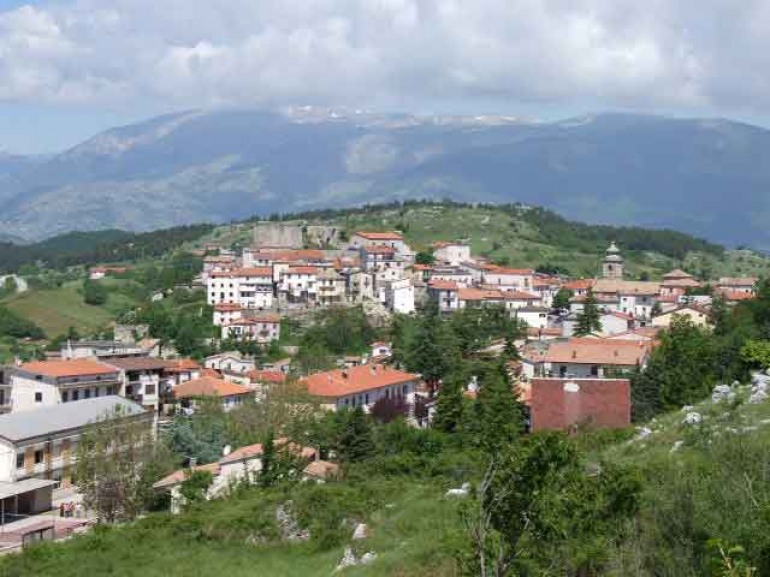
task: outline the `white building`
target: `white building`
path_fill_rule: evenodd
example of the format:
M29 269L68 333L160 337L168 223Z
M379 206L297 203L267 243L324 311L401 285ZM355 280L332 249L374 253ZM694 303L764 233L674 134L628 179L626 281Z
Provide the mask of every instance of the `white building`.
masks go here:
M414 403L414 393L419 379L418 375L400 371L388 366L376 364L368 364L348 368L316 373L301 380L306 385L310 395L321 398L322 406L331 410L360 406L368 411L380 399L403 399L406 404Z
M71 403L46 406L21 413L15 413L0 416L0 482L17 484L30 479L47 479L66 487L70 485L72 469L76 460L78 440L90 424L107 417L114 417L116 411L120 411L122 418L142 423L151 431L152 413L145 412L143 408L134 402L115 396L105 396ZM50 499L44 507L37 507L34 502L27 507L32 513L50 509Z
M501 267L495 267L485 272L483 283L499 290L531 291L534 279L534 270L530 269L517 269Z
M121 389L120 370L101 362L85 359L54 361L32 361L14 368L10 374L11 394L11 412L28 411L42 407L86 399L119 394Z
M387 281L384 288L385 306L392 312L404 314L409 314L415 312L415 302L414 287L411 280L407 278L401 278L403 279Z
M269 267L258 267L254 268L241 268L228 271L211 273L207 281L207 299L209 305L235 304L248 309L263 309L270 308L273 304L274 289L273 284L273 270Z
M433 243L433 254L436 262L446 264L452 266L458 266L462 263L471 260L471 249L468 244L456 242L440 242Z
M414 252L405 242L401 233L391 231L387 232L376 232L360 231L353 234L350 240L350 245L352 248L359 249L366 246L379 245L386 245L395 249L398 256L402 257L403 260L409 263L414 262Z

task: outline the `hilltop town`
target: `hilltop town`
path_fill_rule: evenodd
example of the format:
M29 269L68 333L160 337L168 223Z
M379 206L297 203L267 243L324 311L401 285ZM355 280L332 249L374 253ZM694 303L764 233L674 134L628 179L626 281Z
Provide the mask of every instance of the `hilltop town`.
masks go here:
M699 423L706 411L691 408L709 395L717 381L745 378L749 370L768 367L760 331L745 331L727 319L752 318L758 328L768 289L758 277L702 277L674 267L653 280L645 268L627 262L623 243L611 241L595 254L594 276L576 276L536 264L516 268L492 255L475 253L476 239L447 236L412 246L407 233L393 228L345 229L337 225L272 220L238 225L248 242L189 241L159 261L103 263L67 273L84 275L82 296L93 308L141 280L147 284L146 300L119 315L106 334L68 334L39 347L34 339L22 343L0 374L0 441L7 457L0 462L4 552L18 551L31 541L56 541L89 532L95 523L121 524L155 508L182 519L208 507L236 507L242 498L267 499L281 488L301 503L312 486L360 491L358 476L367 470L368 483L391 483L394 475L410 481L429 465L440 485L425 501L437 508L440 494L469 499L472 485L482 482L486 460L560 432L579 443L605 431L610 437L597 450L614 451L613 440L651 434L643 422L685 405L692 423ZM310 539L320 532L307 515L354 515L354 539L366 543L371 518L331 504L326 512L291 511L289 502L264 504L283 537L253 537L265 545ZM333 567L377 566L376 555L350 546L335 532ZM456 554L441 552L444 569L454 565ZM612 511L620 525L637 513ZM734 383L719 394L743 395ZM578 562L565 553L559 562L572 567Z

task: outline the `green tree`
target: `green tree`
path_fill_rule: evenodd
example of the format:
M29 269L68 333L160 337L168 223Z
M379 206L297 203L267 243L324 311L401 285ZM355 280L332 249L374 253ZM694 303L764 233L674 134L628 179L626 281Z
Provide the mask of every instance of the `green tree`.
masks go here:
M764 340L748 340L741 349L741 356L745 362L749 363L751 366L760 368L764 370L770 367L770 341Z
M478 439L479 444L487 451L492 452L499 450L516 439L523 430L523 411L517 395L510 381L504 364L497 363L486 370L486 374L482 376L481 382L475 405L476 426L479 434Z
M102 284L93 280L87 279L84 281L83 288L84 302L87 304L96 306L106 304L108 294L106 287Z
M719 376L716 342L708 330L696 326L689 318L675 315L668 329L660 334L660 343L651 354L646 367L643 371L637 371L632 380L632 395L635 414L635 418L648 418L661 411L675 409L698 402L708 395Z
M434 299L430 299L427 303L414 337L414 345L408 358L410 363L409 369L421 374L432 395L438 387L439 382L444 378L457 363L456 349L452 337L439 313L438 304Z
M185 470L185 478L180 487L180 493L183 499L185 507L193 506L206 500L207 496L207 492L213 481L213 476L210 471L200 470Z
M80 437L74 474L74 482L88 508L95 511L99 519L108 522L131 520L148 507L154 498L152 483L172 470L176 463L166 444L153 441L151 422L146 418L127 415L118 405L114 410L95 423Z
M582 311L578 313L576 326L574 332L575 336L583 336L602 331L602 327L600 313L593 291L589 288L587 291Z
M415 263L423 265L433 265L435 262L435 258L432 252L428 251L418 251L415 256Z
M464 381L460 375L453 375L452 377L445 380L438 394L435 413L432 424L434 428L449 433L457 432L461 428L464 410L463 392L464 388Z
M561 433L538 433L517 444L508 446L501 452L490 457L489 465L473 499L463 508L462 515L471 545L471 554L465 559L464 568L468 574L486 577L501 577L532 573L533 564L548 568L548 573L568 575L597 575L602 567L594 567L611 550L619 525L638 511L640 484L633 473L609 465L603 466L597 475L587 476L576 447Z
M574 295L573 291L564 287L561 287L554 296L553 303L553 309L569 309L570 305L570 300Z
M361 461L371 457L374 451L374 444L371 426L366 415L360 406L354 409L341 412L342 418L341 428L337 444L337 450L340 460L345 463L351 463Z
M266 434L262 443L262 458L261 456L262 467L257 477L257 484L263 487L272 487L278 480L277 460L274 434L272 429L268 429Z

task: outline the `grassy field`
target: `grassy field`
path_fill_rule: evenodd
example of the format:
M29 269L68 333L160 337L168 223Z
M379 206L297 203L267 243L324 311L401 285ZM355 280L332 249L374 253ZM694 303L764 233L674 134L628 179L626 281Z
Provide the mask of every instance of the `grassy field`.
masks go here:
M80 334L87 334L107 326L117 314L134 304L131 298L121 293L110 292L106 304L98 306L89 305L84 302L80 282L69 282L56 289L31 290L5 299L2 303L14 312L33 322L42 328L50 338L66 333L70 327L74 327ZM121 281L110 280L109 283L117 283Z
M152 577L225 575L232 577L328 576L333 573L347 546L352 546L359 556L368 551L376 552L377 559L370 565L348 568L342 574L349 576L445 577L456 575L454 553L460 525L457 501L443 497L445 488L439 484L408 482L385 482L378 480L377 494L366 517L370 534L365 540L353 543L347 529L341 542L329 547L313 541L291 545L254 545L247 543L248 535L261 530L264 515L275 510L255 489L228 500L205 503L201 510L174 518L167 514L155 514L126 527L95 531L83 537L77 537L65 544L48 544L31 550L22 557L11 556L0 561L0 575L73 577L87 575L110 575ZM334 491L334 486L319 489Z

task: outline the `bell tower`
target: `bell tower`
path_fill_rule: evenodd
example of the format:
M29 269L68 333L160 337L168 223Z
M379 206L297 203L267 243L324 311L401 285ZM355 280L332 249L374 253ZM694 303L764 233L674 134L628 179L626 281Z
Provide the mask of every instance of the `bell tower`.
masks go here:
M616 244L613 240L606 252L602 267L602 277L608 279L623 279L624 261Z

